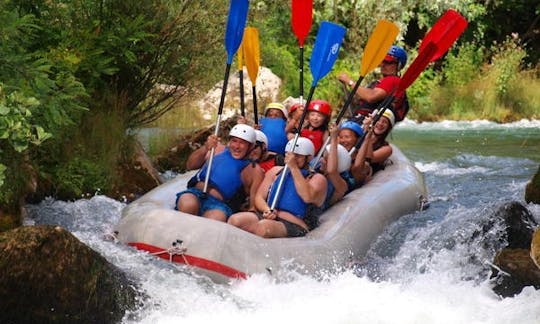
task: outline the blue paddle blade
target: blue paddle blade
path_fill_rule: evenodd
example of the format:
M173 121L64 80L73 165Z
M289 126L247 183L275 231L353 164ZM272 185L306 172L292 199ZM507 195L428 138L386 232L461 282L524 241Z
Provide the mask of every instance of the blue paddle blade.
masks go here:
M249 0L230 0L229 14L227 24L225 39L225 44L228 56L227 59L227 64L232 64L233 56L237 51L242 41L244 30L246 23L247 16L249 4Z
M340 47L343 41L346 31L344 27L327 21L323 21L320 26L317 35L310 61L310 68L313 79L312 84L314 88L320 79L330 72L338 56Z

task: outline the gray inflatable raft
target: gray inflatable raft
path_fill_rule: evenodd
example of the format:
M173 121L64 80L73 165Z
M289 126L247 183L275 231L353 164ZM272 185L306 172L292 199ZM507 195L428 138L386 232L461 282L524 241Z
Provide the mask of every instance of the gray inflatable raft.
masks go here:
M226 282L234 278L246 278L255 273L267 273L279 279L286 269L318 276L339 271L349 265L352 260L364 256L370 245L388 224L402 216L420 210L427 196L423 176L397 147L393 145L393 153L385 170L378 172L368 184L350 193L320 216L320 225L302 238L286 238L264 239L227 224L174 210L176 193L184 189L194 171L183 174L154 189L125 207L120 220L115 229L118 240L172 262L184 263L217 282Z

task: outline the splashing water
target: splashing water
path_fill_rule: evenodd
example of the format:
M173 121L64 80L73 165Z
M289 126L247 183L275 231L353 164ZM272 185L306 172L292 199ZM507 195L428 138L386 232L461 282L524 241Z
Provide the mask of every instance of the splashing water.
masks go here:
M49 199L28 207L30 216L26 224L56 224L64 227L135 279L150 298L144 308L126 316L123 323L206 323L218 321L241 323L393 323L540 323L540 292L528 287L515 297L502 299L492 292L489 278L490 264L496 251L504 246L503 224L496 222L486 231L482 230L500 204L513 200L522 201L525 185L536 171L540 160L540 125L537 121L502 125L484 122L451 122L418 124L406 121L395 130L392 140L411 158L425 175L431 202L429 210L405 216L389 226L354 269L326 276L323 281L291 272L291 280L278 283L266 275L254 275L247 280L232 282L228 285L219 285L193 273L185 266L167 263L162 260L107 239L125 204L101 195L68 203ZM536 220L540 220L540 205L527 205Z

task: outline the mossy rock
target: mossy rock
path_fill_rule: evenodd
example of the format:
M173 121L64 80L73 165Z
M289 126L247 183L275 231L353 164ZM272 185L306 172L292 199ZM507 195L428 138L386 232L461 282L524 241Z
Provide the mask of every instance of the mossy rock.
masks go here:
M64 228L47 225L40 226L24 226L13 230L0 233L0 316L0 323L116 323L123 319L127 311L136 309L143 295L137 291L135 284L121 271L96 252L85 245Z
M525 192L525 201L528 203L540 204L540 165L536 173L533 177L531 181L527 184Z

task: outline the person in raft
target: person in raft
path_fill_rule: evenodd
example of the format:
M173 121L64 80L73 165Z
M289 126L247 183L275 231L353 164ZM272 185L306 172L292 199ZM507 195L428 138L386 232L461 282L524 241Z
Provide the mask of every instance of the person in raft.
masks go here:
M365 160L365 156L367 145L367 140L366 145L362 145L359 150L355 150L351 157L351 166L347 182L349 187L348 192L361 186L368 181L371 174L371 165ZM354 148L356 144L364 135L364 130L362 126L353 120L346 120L339 125L338 139L338 143L344 147L349 152Z
M288 110L288 119L286 128L286 132L287 134L292 133L297 133L300 127L299 124L300 119L304 109L303 99L302 102L296 102L291 105Z
M254 199L255 193L263 178L263 173L258 165L250 161L249 156L256 143L256 134L253 127L243 124L236 124L229 133L230 138L228 144L221 153L217 154L213 157L208 184L207 192L203 192L205 179L208 168L208 161L210 149L218 147L219 138L213 134L208 137L205 145L193 152L189 157L191 169L202 167L196 175L190 179L186 190L177 193L176 204L176 209L183 212L225 222L233 212L228 202L238 190L242 189L249 193L250 199L250 208L254 207Z
M392 148L386 140L387 137L393 128L396 122L394 112L390 109L386 109L375 125L369 125L373 122L370 116L364 120L364 126L367 130L367 134L365 138L366 144L365 153L362 153L363 149L361 147L356 158L361 166L362 158L369 163L373 174L376 172L384 169L386 160L392 155Z
M288 167L287 173L280 189L280 195L274 210L269 207L274 199L281 176L282 166L276 166L267 172L255 196L255 210L248 212L235 213L228 219L228 223L235 226L265 238L290 237L298 237L305 236L310 229L304 220L310 203L320 208L325 200L327 189L327 179L321 174L317 173L313 174L309 172L309 162L314 155L314 146L308 138L299 137L295 144L293 138L287 143L286 148L285 162Z
M328 184L326 199L323 207L324 211L341 199L354 188L349 189L349 182L354 180L350 174L351 162L351 157L345 147L338 143L338 131L339 129L335 123L332 123L329 128L330 136L330 142L326 147L324 153L321 157L320 162L314 166L315 171L322 173L327 178Z
M400 121L404 119L409 109L409 105L405 91L394 93L397 88L400 81L399 71L405 66L407 59L407 52L402 48L395 45L391 47L386 56L379 66L383 78L372 83L366 87L359 87L355 95L355 99L352 105L355 118L362 118L370 114L381 105L382 101L388 96L393 95L395 98L391 108L395 114L396 121ZM341 73L337 79L352 88L355 83L347 73Z
M308 110L305 122L300 132L300 136L310 139L314 145L315 153L320 150L328 135L328 125L330 121L332 110L331 106L326 100L312 100L307 109ZM293 132L288 134L289 140L295 136Z

